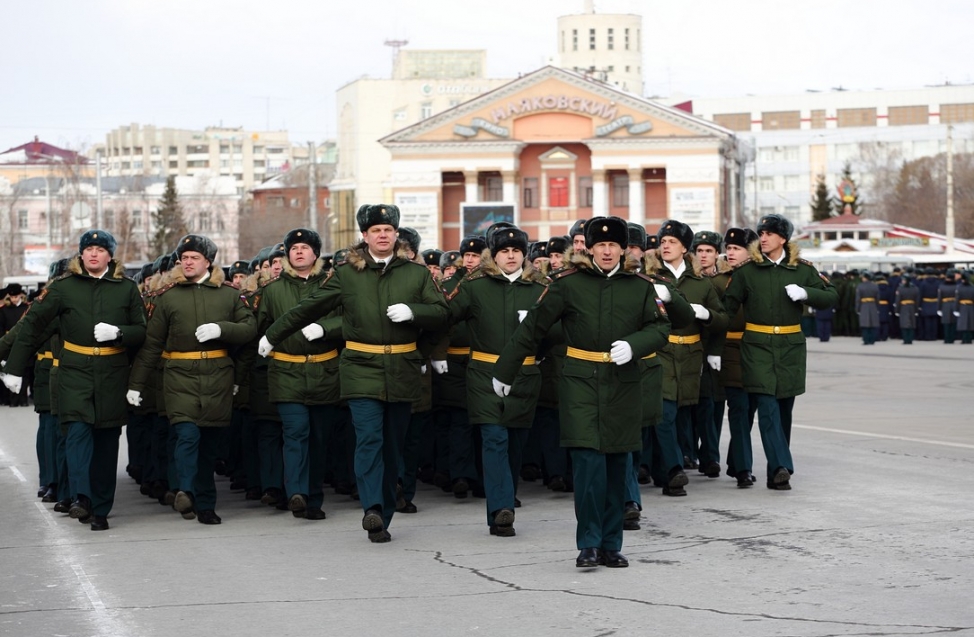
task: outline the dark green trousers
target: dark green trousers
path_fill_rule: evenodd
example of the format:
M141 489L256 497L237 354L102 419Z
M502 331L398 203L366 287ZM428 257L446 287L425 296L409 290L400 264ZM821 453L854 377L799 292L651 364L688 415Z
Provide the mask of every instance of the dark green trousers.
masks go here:
M67 423L67 434L65 442L65 453L68 467L70 488L72 497L87 496L91 501L93 515L107 516L112 509L116 489L119 443L121 427L103 428L95 428L92 424L77 421Z
M593 449L573 448L571 452L574 486L575 513L577 522L576 531L577 549L592 548L618 551L622 548L624 503L626 492L626 470L628 453L603 454Z

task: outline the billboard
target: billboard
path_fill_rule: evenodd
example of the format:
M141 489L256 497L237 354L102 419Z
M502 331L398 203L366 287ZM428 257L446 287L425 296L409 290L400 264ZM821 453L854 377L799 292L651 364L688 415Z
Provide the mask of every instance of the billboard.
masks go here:
M514 204L507 204L500 202L488 202L486 203L461 203L461 220L462 236L475 235L484 235L486 231L492 224L503 221L514 223L514 215L515 209Z

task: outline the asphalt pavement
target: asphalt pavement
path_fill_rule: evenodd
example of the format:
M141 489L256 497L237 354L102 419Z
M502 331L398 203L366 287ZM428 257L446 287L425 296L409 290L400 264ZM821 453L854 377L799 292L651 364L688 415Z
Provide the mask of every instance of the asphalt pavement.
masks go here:
M117 499L107 532L95 532L38 501L34 440L38 416L29 408L0 408L0 636L133 636L438 635L885 635L974 634L974 352L974 347L923 341L907 347L894 340L864 347L857 338L834 338L828 343L809 340L808 393L797 399L792 446L796 467L792 492L770 491L763 487L764 461L756 426L754 433L756 487L740 490L729 476L712 479L691 472L687 498L669 498L644 485L642 530L626 532L624 551L632 563L627 569L576 569L572 495L551 493L538 482L520 484L515 538L489 537L483 499L459 500L428 485L419 485L416 514L394 516L389 544L371 545L360 525L362 511L355 500L327 493L325 521L299 520L230 492L227 480L218 481L221 526L203 526L138 494L138 486L124 474L124 436Z

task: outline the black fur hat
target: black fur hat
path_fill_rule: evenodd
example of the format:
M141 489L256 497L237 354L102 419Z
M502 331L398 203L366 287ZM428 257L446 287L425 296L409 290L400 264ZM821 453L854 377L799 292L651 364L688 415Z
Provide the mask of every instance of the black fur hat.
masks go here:
M578 219L571 227L568 234L571 239L578 235L585 235L585 227L589 220L583 219Z
M659 239L657 235L653 234L647 234L646 241L644 248L645 251L649 251L658 249L659 245Z
M459 267L462 263L462 255L460 251L447 251L442 254L440 259L439 266L442 271L449 267Z
M505 228L498 228L489 234L487 241L491 256L494 257L500 250L510 247L515 248L521 251L523 255L527 256L529 243L527 233L520 229L515 227L509 227Z
M605 217L597 216L585 222L585 244L588 249L600 242L615 242L623 248L628 247L629 237L629 229L626 221L618 217Z
M458 250L461 256L468 252L474 252L479 255L487 246L485 237L478 235L468 235L462 239Z
M565 253L572 244L569 237L563 235L552 237L548 240L547 249L548 255L559 253Z
M84 233L81 237L79 243L79 253L83 252L87 247L94 246L98 246L104 248L113 257L117 247L117 240L107 231L99 229L93 229Z
M283 243L279 243L269 247L268 252L264 260L271 262L276 258L285 257L287 256L287 251Z
M698 246L703 245L708 245L714 247L718 253L722 251L722 237L719 233L711 231L699 231L693 235L691 249L695 251Z
M365 232L372 226L382 224L387 224L398 230L400 221L400 211L397 206L388 204L377 204L367 205L360 206L356 214L356 220L359 227L360 231Z
M757 233L764 231L776 234L784 238L786 241L790 239L794 229L792 222L786 218L778 214L769 214L762 217L757 227Z
M673 220L667 220L661 227L657 234L658 239L668 236L674 237L680 241L688 252L691 248L694 235L692 229L687 225L679 221Z
M199 253L208 261L213 264L218 250L214 242L207 237L202 235L188 234L180 239L175 252L178 258L188 251L194 251Z
M628 246L636 246L643 248L646 242L646 230L642 225L630 222L627 223L628 231Z
M236 274L241 273L239 274L249 275L251 272L250 266L250 262L241 260L237 260L231 265L228 270L228 274L231 279Z
M321 252L322 242L319 234L312 230L305 228L296 228L288 232L284 238L283 242L286 252L289 254L291 247L298 243L303 243L310 246L316 258L320 256Z
M408 227L400 227L398 230L398 238L411 249L413 253L418 255L420 251L421 237L419 233L415 229Z
M421 256L425 265L440 267L440 263L443 252L437 249L427 249L422 252Z
M728 246L732 245L741 247L746 249L754 241L758 238L756 233L752 230L748 228L729 228L726 232L724 238L724 243Z
M547 242L542 241L531 242L529 249L527 259L532 262L538 258L548 258L547 246Z

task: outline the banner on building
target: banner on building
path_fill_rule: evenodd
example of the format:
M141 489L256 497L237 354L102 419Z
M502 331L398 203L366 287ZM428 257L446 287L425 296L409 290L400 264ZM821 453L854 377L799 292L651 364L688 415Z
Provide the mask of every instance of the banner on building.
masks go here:
M396 193L394 204L400 209L400 226L408 227L417 231L421 238L420 250L435 246L439 243L438 220L438 192L433 191L429 192L418 192Z
M716 214L716 197L714 188L670 188L670 218L680 221L690 226L694 232L714 229Z

